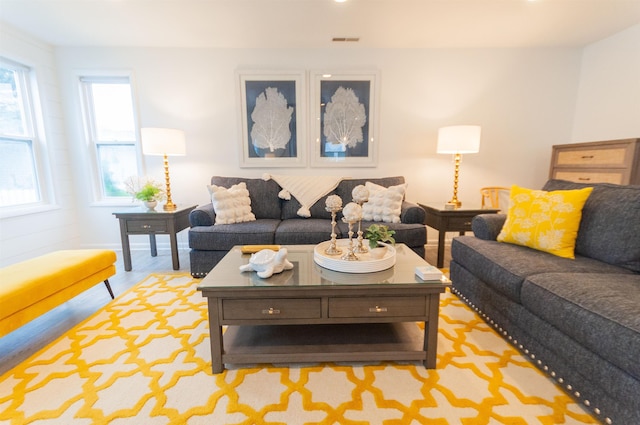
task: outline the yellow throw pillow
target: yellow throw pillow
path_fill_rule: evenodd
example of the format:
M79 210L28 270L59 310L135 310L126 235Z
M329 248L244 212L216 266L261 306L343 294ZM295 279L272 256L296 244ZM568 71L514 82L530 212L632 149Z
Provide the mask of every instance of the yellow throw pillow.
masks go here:
M546 191L525 189L514 185L511 189L509 205L506 221L497 239L498 241L516 244L547 252L561 257L575 259L574 249L582 214L582 209L593 188L591 187L575 190Z

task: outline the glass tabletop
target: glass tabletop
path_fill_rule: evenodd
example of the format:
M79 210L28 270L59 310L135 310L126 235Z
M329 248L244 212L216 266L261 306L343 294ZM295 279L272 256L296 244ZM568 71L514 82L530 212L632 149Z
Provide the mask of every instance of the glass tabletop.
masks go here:
M258 277L255 271L240 272L240 266L249 263L250 254L242 254L240 246L233 247L230 251L201 282L198 289L213 288L226 288L286 286L378 285L403 285L412 284L449 286L450 282L445 276L440 280L424 281L415 275L415 267L429 264L404 244L396 244L396 264L388 269L376 272L366 273L346 273L327 269L316 264L314 260L314 251L315 245L292 245L282 246L288 250L287 258L294 266L292 270L286 270L265 279Z

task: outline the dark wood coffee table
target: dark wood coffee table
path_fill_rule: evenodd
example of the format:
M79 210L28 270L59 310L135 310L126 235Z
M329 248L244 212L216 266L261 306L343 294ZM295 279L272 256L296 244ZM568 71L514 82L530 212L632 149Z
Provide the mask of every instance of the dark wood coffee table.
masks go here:
M240 253L240 247L233 248L201 282L198 288L207 299L210 330L213 374L222 372L225 364L355 361L422 361L427 369L436 367L439 296L451 284L448 279L424 282L414 275L415 267L428 264L404 244L398 244L396 265L387 270L371 273L342 273L319 267L313 260L313 245L287 246L289 259L295 267L266 279L258 278L255 272L239 272L240 265L248 263L249 255ZM424 332L415 322L424 322ZM223 335L223 325L228 327Z

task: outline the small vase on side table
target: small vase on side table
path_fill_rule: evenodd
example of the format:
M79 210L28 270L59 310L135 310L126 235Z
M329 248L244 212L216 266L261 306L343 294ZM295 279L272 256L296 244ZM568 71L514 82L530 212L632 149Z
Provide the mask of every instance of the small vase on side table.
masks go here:
M149 210L147 211L155 211L155 207L157 206L157 200L151 200L149 201L143 201L144 206Z

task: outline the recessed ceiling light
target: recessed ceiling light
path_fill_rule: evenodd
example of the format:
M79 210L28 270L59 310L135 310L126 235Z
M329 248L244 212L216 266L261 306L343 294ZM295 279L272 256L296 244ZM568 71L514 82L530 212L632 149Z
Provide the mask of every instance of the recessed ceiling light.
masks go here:
M342 3L348 1L346 0L333 0L337 3Z

